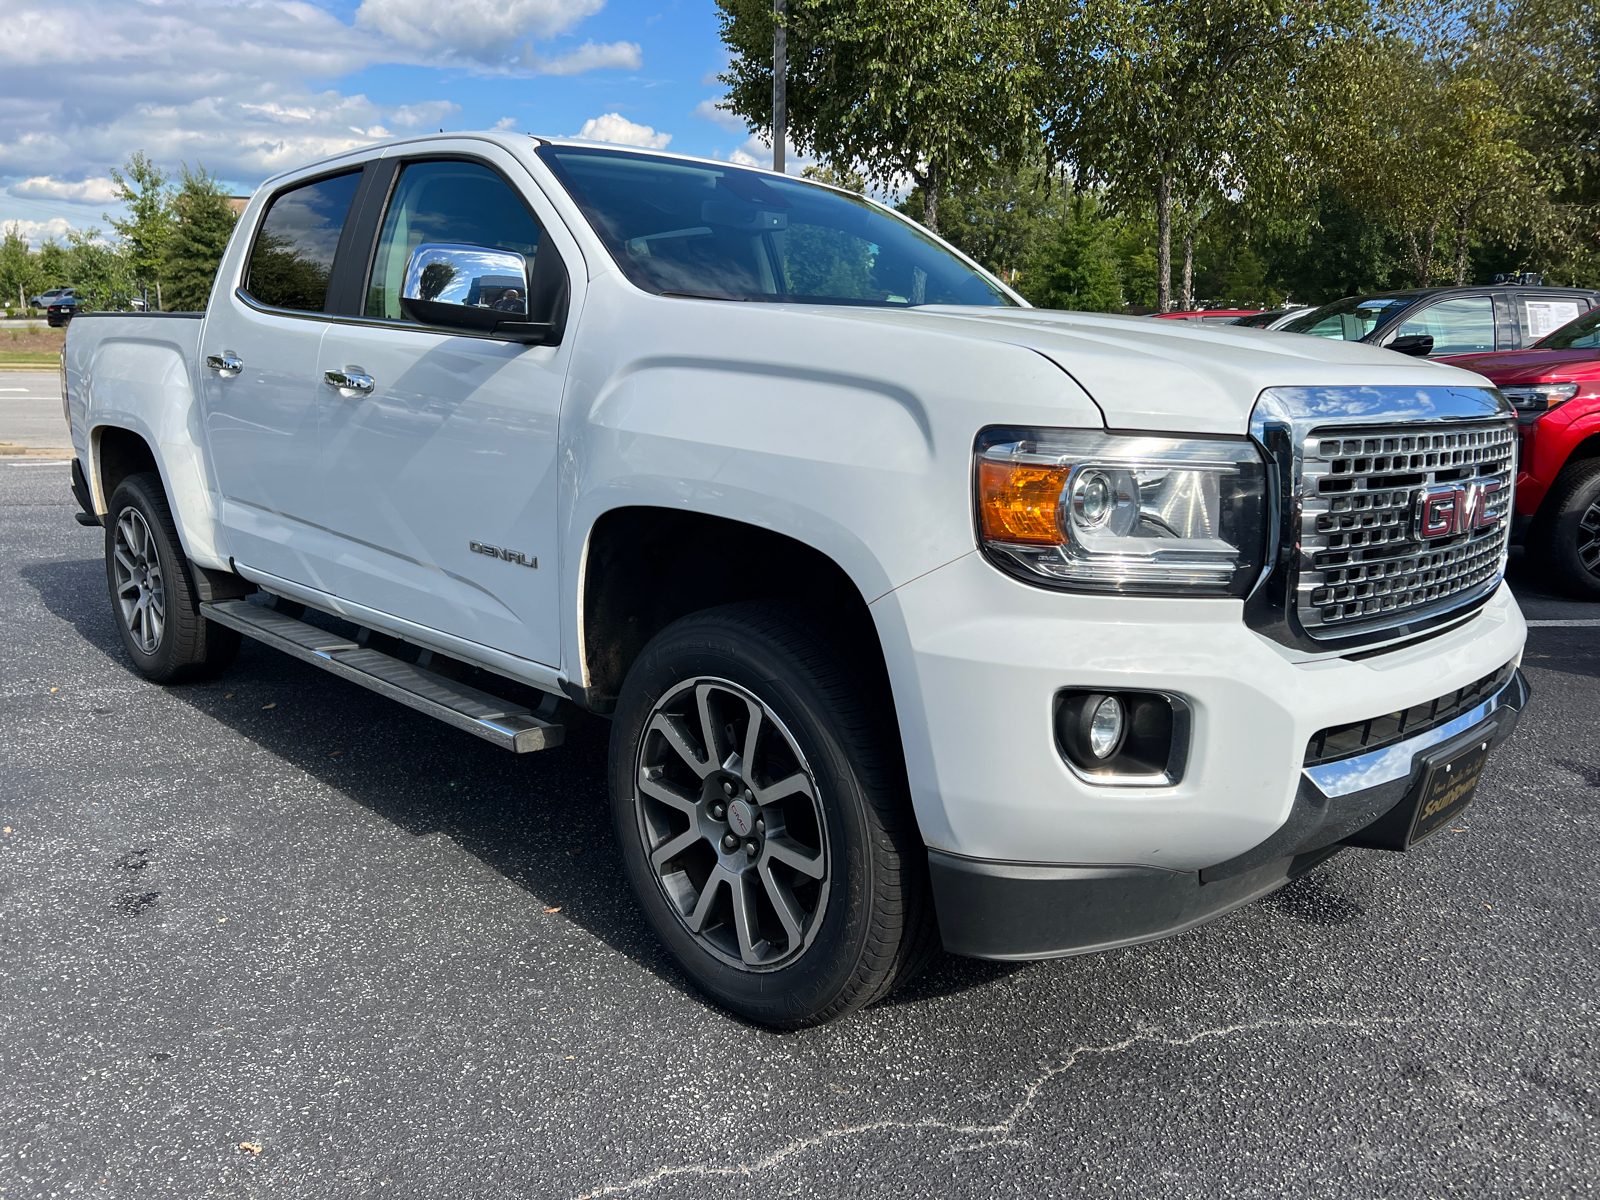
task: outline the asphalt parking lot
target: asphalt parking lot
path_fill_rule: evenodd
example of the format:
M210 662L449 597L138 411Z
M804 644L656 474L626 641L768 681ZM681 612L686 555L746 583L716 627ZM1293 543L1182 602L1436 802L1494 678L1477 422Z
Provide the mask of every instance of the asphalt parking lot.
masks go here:
M947 957L895 1000L830 1027L781 1036L744 1025L703 1004L658 952L621 882L604 813L603 723L575 730L564 748L520 759L248 641L232 671L214 683L163 689L142 682L124 660L106 597L100 531L75 525L64 463L0 462L0 1196L577 1197L871 1196L1396 1197L1590 1195L1600 1171L1597 927L1600 923L1600 626L1554 625L1532 630L1526 662L1535 697L1516 737L1492 760L1477 804L1454 829L1409 856L1351 851L1281 893L1178 940L1085 958L1008 968ZM1525 587L1530 617L1551 621L1600 620L1600 607L1562 602Z

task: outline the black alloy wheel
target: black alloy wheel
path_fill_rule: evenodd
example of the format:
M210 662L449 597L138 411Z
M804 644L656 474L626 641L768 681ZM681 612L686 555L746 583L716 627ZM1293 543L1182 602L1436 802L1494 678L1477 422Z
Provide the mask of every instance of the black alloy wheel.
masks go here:
M647 645L628 672L613 721L610 772L614 825L632 886L651 927L692 981L714 1001L742 1017L780 1028L800 1027L845 1015L885 995L920 969L939 947L927 879L926 856L911 810L897 736L881 698L836 653L802 611L775 602L753 602L699 612L668 626Z

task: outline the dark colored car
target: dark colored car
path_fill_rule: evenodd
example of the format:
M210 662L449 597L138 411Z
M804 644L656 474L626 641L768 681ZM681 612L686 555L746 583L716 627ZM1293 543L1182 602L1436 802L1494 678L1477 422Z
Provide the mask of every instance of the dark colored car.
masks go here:
M47 325L51 327L61 327L67 325L74 314L78 301L72 288L60 289L57 295L49 301L46 307L46 315Z
M1519 413L1520 449L1514 505L1518 521L1526 526L1525 545L1565 591L1585 599L1600 600L1600 307L1541 339L1530 349L1492 354L1451 357L1446 361L1488 377L1511 401Z
M1281 328L1280 322L1296 314L1310 310L1305 305L1275 309L1249 314L1235 318L1230 323L1236 326L1255 328Z
M1522 349L1600 305L1600 292L1586 289L1511 285L1398 290L1366 296L1344 298L1308 311L1277 326L1281 331L1376 344L1417 357L1439 357Z

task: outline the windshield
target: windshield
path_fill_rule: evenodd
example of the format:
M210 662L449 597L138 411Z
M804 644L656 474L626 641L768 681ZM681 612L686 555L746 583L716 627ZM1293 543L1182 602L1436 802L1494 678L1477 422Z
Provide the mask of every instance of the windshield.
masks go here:
M1279 330L1348 341L1359 341L1373 330L1381 321L1414 303L1417 298L1403 296L1366 298L1347 297L1309 311L1279 326Z
M1000 306L1013 304L1003 290L918 228L861 198L798 180L731 166L705 164L589 147L545 146L538 152L575 199L621 269L635 285L652 293L732 300L907 307L928 304Z
M1595 308L1585 315L1559 328L1534 344L1534 348L1547 350L1600 349L1600 308Z

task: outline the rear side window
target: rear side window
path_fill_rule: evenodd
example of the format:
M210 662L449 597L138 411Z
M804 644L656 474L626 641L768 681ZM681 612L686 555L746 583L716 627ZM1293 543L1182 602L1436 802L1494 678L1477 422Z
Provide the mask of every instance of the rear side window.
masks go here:
M1524 296L1519 298L1523 309L1523 326L1529 343L1537 341L1575 320L1582 314L1583 308L1576 299L1559 299L1555 300L1539 299Z
M542 231L516 192L496 172L479 164L457 160L410 163L402 171L383 223L366 300L365 315L372 318L404 319L400 307L401 287L411 252L424 243L467 244L523 254L531 272ZM460 303L525 313L527 282L521 278L490 275L467 281L469 290Z
M337 246L362 174L359 170L286 191L273 199L260 228L246 274L245 290L258 302L273 307L314 312L324 311Z

